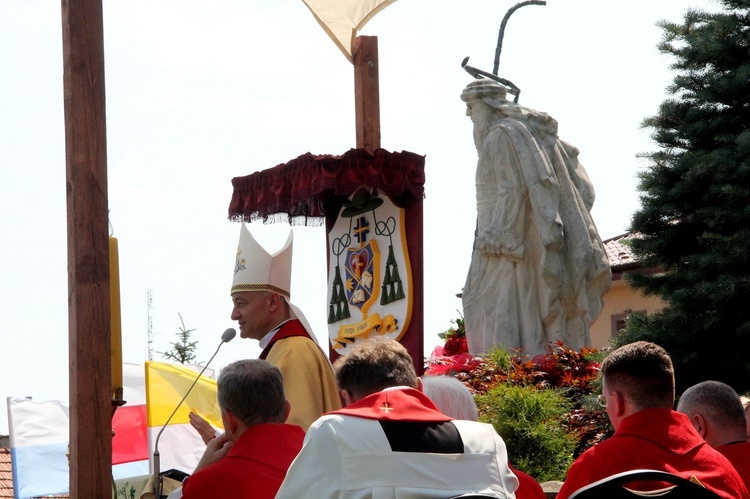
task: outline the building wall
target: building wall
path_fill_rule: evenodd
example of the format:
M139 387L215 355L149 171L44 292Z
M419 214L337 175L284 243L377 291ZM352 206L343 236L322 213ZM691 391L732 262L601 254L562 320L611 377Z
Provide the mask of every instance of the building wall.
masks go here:
M660 310L663 306L662 300L657 297L645 297L640 292L633 289L621 278L614 278L610 290L604 295L604 306L602 312L590 328L590 333L593 347L600 349L609 346L609 340L616 334L618 321L625 319L630 312L643 312L650 313Z

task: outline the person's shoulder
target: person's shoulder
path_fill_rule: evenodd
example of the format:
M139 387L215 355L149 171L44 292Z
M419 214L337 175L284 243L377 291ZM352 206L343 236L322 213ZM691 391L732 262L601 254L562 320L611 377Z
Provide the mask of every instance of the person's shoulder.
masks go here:
M334 413L323 414L311 424L306 433L304 439L307 446L307 441L314 441L322 445L322 442L337 441L342 438L347 438L346 434L353 438L353 435L360 431L359 424L363 419L341 414Z
M725 467L727 464L732 465L733 460L745 460L750 458L750 445L741 444L727 445L714 448L705 442L696 452L696 458L707 462L714 461L714 466Z
M328 429L332 429L338 432L343 429L354 428L359 428L365 426L369 426L373 424L378 424L378 420L360 417L353 415L341 413L334 411L322 415L317 420L313 422L306 434L322 428Z
M302 345L309 346L313 346L317 348L317 344L313 340L306 336L289 336L278 340L274 343L274 347L281 345L289 346L293 345L297 346Z
M523 126L519 121L512 118L504 118L495 122L491 125L483 142L483 148L492 150L497 149L498 144L514 144L520 140L521 135L520 130Z
M458 428L463 429L477 431L484 431L495 432L494 427L490 424L472 420L452 419L451 422L455 424Z
M517 121L509 118L503 118L492 123L490 127L488 132L488 136L495 136L502 135L506 136L512 133L514 129L517 125Z
M304 354L317 356L318 352L322 357L323 353L315 342L309 338L304 336L291 336L275 341L269 352L269 356L273 354L286 353L295 352L299 354Z
M187 478L183 485L183 497L188 499L193 498L207 497L206 493L216 493L216 487L220 485L228 478L235 474L236 470L232 469L231 465L228 465L228 460L220 460L202 469L195 472Z
M485 452L492 453L502 439L491 424L474 421L454 419L450 421L457 429L466 446L474 452Z
M512 472L515 474L519 481L519 490L516 491L517 498L523 497L526 498L547 498L542 487L532 476L522 471L510 466ZM522 494L522 496L518 494Z
M750 467L750 442L746 441L716 447L716 450L723 455L729 458L734 456L746 458Z
M251 426L243 435L247 434L255 436L260 435L267 437L271 434L271 438L277 438L278 436L294 438L304 438L305 433L303 429L297 425L286 423L277 423L261 423Z
M614 435L590 447L580 454L575 460L573 464L577 467L581 466L586 467L590 464L595 464L603 460L609 460L623 453L630 455L627 449L630 445L637 447L643 444L647 445L651 442L644 441L638 442L639 439Z

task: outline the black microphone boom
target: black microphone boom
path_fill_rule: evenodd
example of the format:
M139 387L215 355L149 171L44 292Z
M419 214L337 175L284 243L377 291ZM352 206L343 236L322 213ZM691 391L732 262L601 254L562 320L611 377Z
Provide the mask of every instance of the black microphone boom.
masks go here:
M163 483L160 474L160 455L158 449L159 440L162 434L177 411L181 406L208 366L217 354L222 345L232 340L236 335L236 330L232 328L228 328L222 333L221 342L212 356L195 379L181 400L160 430L155 441L153 457L154 459L153 488L155 499L161 499L162 485Z

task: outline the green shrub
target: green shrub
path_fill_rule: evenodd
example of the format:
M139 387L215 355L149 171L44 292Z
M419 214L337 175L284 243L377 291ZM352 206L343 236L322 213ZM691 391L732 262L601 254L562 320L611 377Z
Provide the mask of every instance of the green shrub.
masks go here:
M500 384L483 394L476 396L481 421L492 424L504 440L508 449L509 460L517 468L529 474L538 481L563 480L568 468L573 460L573 454L577 444L575 437L568 433L559 421L571 410L571 404L561 393L553 389L539 390L532 387Z

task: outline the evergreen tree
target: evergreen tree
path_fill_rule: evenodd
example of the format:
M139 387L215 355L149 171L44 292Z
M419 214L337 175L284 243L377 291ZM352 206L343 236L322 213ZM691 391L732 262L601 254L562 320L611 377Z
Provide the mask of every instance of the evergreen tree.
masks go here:
M667 304L662 311L653 315L632 317L618 340L620 344L640 339L650 340L663 346L671 355L675 364L678 392L695 383L707 379L723 380L741 392L750 390L750 0L721 0L721 12L689 10L681 24L663 21L658 24L665 31L658 50L675 58L671 67L677 74L668 89L671 96L662 103L657 114L643 121L661 149L644 155L650 166L639 175L642 207L634 214L631 227L633 251L645 267L660 268L663 273L630 275L629 282L646 294L660 296Z
M190 341L191 333L197 329L186 329L183 319L179 313L178 314L181 323L180 332L178 333L179 341L171 343L172 347L171 351L165 352L159 352L165 359L174 361L181 364L195 364L196 356L195 352L197 347L197 341Z

